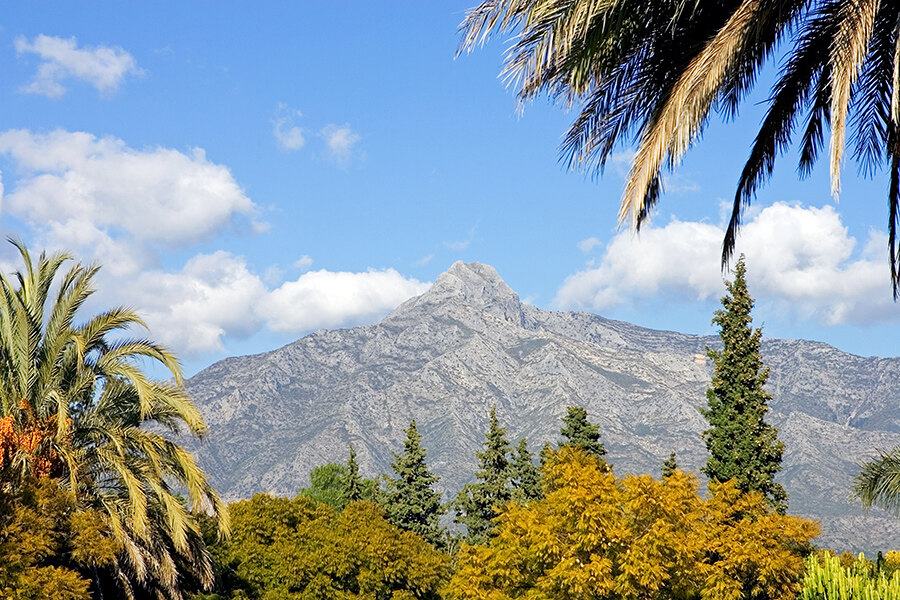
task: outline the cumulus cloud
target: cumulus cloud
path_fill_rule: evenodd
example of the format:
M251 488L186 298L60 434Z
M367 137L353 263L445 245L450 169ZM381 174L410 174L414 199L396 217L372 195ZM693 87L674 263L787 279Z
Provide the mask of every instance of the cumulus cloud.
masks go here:
M179 271L173 273L155 270L142 273L133 282L119 290L130 305L135 306L144 317L155 338L182 353L194 354L206 351L222 351L225 335L239 337L251 335L260 328L261 322L252 308L268 293L261 279L249 270L244 260L223 251L213 253L195 256Z
M848 323L861 324L900 320L900 314L892 301L887 279L886 240L884 234L873 232L860 248L833 207L816 208L777 203L756 213L743 227L736 251L747 254L748 278L755 298L774 302L782 309L827 325ZM601 310L625 303L634 303L660 296L688 301L705 300L723 294L719 257L724 230L716 225L675 220L662 227L647 227L638 235L623 231L614 237L597 264L567 277L553 302L560 307Z
M265 329L299 335L316 329L374 322L407 299L425 291L430 284L406 278L394 270L370 270L362 273L321 271L309 272L270 290L265 282L266 276L258 276L242 258L223 251L195 256L178 272L156 270L145 272L117 291L118 301L134 306L143 315L155 338L185 355L224 350L225 337L239 338L246 337Z
M51 98L58 98L67 91L62 82L70 78L82 80L92 85L102 93L110 93L116 90L127 75L141 73L133 56L119 47L100 46L92 47L87 46L79 48L76 38L63 38L44 35L39 35L29 42L24 36L17 37L14 42L18 54L37 54L42 60L32 81L21 88L23 92L44 95Z
M430 284L406 278L392 268L383 271L371 270L362 273L336 272L322 270L305 273L295 281L287 282L270 293L260 304L260 311L265 317L268 327L273 330L296 333L321 328L373 322L409 298L427 291Z
M77 249L127 242L130 254L147 254L153 245L185 246L207 238L227 226L242 226L257 231L265 226L253 220L258 208L245 194L226 167L209 161L201 148L187 153L163 147L139 150L128 147L122 140L112 137L99 138L91 134L58 130L43 135L24 130L10 130L0 134L0 153L11 158L21 175L4 198L4 210L34 227L46 244Z
M354 147L361 139L359 135L352 131L349 125L338 126L333 124L330 124L321 130L320 135L325 141L327 147L332 158L340 162L346 162L351 157Z
M273 133L280 148L286 151L295 151L301 149L305 144L305 138L303 130L296 123L296 119L302 117L302 113L298 110L289 109L284 103L278 105L278 115L273 121Z

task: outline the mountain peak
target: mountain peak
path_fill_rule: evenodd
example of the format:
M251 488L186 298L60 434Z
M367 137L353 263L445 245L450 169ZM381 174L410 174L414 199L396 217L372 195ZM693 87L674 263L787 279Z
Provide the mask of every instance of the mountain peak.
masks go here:
M405 313L411 310L422 309L433 310L436 305L450 304L474 309L517 321L521 319L521 306L518 294L507 285L492 266L477 262L467 263L458 260L446 271L437 277L432 287L423 294L404 303L392 314Z

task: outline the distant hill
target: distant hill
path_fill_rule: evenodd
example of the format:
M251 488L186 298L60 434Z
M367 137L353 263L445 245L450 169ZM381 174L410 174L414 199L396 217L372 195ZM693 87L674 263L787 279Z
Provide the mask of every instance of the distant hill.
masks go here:
M409 420L415 418L443 490L452 495L474 475L476 450L482 444L489 409L494 403L513 444L524 435L535 454L545 441L556 442L566 405L582 405L599 427L616 473L659 473L659 465L674 449L681 467L697 471L707 456L700 435L707 425L700 412L712 371L711 362L697 356L719 339L648 329L586 313L546 311L524 304L489 265L456 263L425 294L407 301L377 325L314 333L270 353L225 359L192 377L186 385L211 427L207 443L192 446L223 496L235 500L263 490L291 496L306 484L312 466L346 459L349 442L354 443L364 476L388 472L393 450L399 450ZM781 480L790 494L790 513L821 518L824 532L818 543L841 550L900 549L900 520L878 511L868 515L848 498L850 482L860 463L878 449L900 445L900 358L862 358L813 341L763 340L764 361L772 368L768 388L774 396L769 417L787 446Z

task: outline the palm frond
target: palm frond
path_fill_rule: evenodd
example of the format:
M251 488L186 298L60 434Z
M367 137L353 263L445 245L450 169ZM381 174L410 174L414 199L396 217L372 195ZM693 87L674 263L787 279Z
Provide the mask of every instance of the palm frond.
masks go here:
M860 500L865 507L877 506L896 514L900 514L900 448L895 448L889 452L881 451L876 459L862 465L862 469L854 480L853 489L854 496Z

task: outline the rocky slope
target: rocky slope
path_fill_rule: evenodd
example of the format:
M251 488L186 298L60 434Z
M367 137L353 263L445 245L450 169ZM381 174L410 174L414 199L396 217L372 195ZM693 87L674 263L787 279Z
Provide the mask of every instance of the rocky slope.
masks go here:
M189 379L188 388L211 427L207 442L193 448L225 498L236 499L262 490L291 496L307 483L311 467L331 461L345 461L349 442L355 445L364 475L386 472L410 419L415 418L443 490L452 494L473 476L476 450L482 442L489 408L494 405L513 442L525 435L533 450L556 439L566 405L582 405L599 426L616 473L658 473L659 464L674 449L683 468L697 470L706 458L700 435L706 424L699 411L712 370L711 362L696 358L718 339L651 330L589 314L545 311L524 304L489 265L456 263L423 295L407 301L377 325L314 333L273 352L223 360ZM850 482L860 463L877 449L900 445L900 359L862 358L813 341L765 340L763 356L771 371L768 389L773 393L771 418L786 445L782 480L790 494L791 512L821 518L824 532L819 543L844 550L900 549L900 521L877 511L867 515L848 499Z

